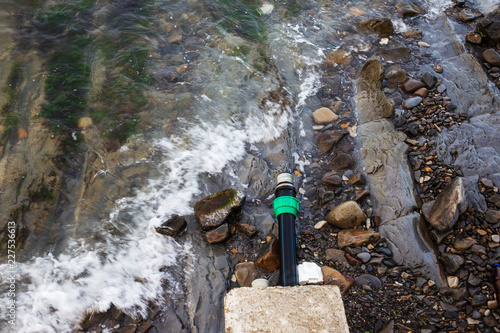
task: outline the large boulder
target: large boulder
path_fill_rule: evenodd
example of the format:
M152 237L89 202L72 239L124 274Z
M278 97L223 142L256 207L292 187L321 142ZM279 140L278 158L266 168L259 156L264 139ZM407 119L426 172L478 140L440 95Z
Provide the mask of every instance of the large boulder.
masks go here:
M343 229L355 228L361 225L365 222L365 215L362 210L358 203L354 201L347 201L335 207L328 213L327 218L328 223Z
M476 31L482 36L484 36L484 40L489 44L493 46L498 44L500 41L500 7L495 10L479 20L476 26Z
M219 226L226 222L240 210L245 200L245 196L242 192L232 189L227 189L211 195L195 203L194 210L197 222L202 230L208 230Z
M439 231L446 231L452 228L460 215L466 211L469 205L465 194L465 190L461 177L456 177L450 184L449 183L437 197L435 202L429 213L428 221L433 227Z
M357 107L359 111L359 119L361 124L383 118L388 118L393 114L395 106L394 101L385 95L382 90L383 76L383 72L381 67L380 60L371 57L363 66L359 74L357 81L358 93L356 97Z

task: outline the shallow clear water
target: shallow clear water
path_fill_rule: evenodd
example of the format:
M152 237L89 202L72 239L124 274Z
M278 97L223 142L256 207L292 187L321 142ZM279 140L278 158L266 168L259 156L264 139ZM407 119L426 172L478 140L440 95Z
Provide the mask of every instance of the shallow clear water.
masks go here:
M174 214L191 215L194 202L209 193L202 178L215 177L222 184L245 190L249 185L241 182L238 173L242 162L250 153L266 160L273 169L302 169L308 160L312 129L310 111L321 104L315 95L321 87L320 66L327 52L340 48L367 52L379 37L357 34L352 22L362 13L366 16L392 16L388 6L392 1L308 1L297 15L287 15L285 6L279 1L267 15L262 7L259 22L266 27L267 38L259 41L245 39L242 32L228 32L221 28L221 1L99 1L91 7L91 14L81 14L70 19L79 30L79 20L84 20L85 35L90 36L89 44L83 48L84 58L92 70L89 92L89 107L96 109L122 108L130 116L140 104L143 126L126 140L118 153L125 157L129 151L144 151L122 162L121 166L140 165L148 170L139 186L119 198L115 197L63 220L61 230L50 243L39 242L19 255L27 259L17 263L17 318L14 332L70 332L86 312L107 310L112 304L131 313L145 315L149 301L162 299L162 281L172 279L171 269L184 269L179 264L182 256L196 256L189 244L180 244L155 232L155 228ZM0 56L9 59L22 56L15 51L13 34L17 23L12 14L14 10L34 11L34 4L3 0L0 5ZM135 74L141 83L140 91L146 102L114 104L109 100L129 97L108 95L112 83L101 84L114 76L128 79ZM427 8L427 20L433 21L452 1L429 1L421 5ZM55 32L44 44L32 46L45 62L52 47L60 48ZM126 51L132 47L147 49L145 68ZM2 332L13 332L3 307L0 311ZM105 167L113 161L105 161L93 177L104 177L113 171ZM277 148L289 151L278 161L269 153ZM392 17L399 32L408 29L400 17ZM106 49L106 42L124 38L117 49ZM344 102L351 103L350 96L337 96ZM134 72L126 74L122 70L130 65ZM34 75L47 74L44 66ZM9 71L4 67L0 73L5 77ZM51 3L40 1L45 10ZM67 29L58 33L66 39ZM492 3L480 1L485 8ZM362 62L365 57L361 55L355 60ZM352 32L343 38L342 31ZM176 293L175 279L171 284Z

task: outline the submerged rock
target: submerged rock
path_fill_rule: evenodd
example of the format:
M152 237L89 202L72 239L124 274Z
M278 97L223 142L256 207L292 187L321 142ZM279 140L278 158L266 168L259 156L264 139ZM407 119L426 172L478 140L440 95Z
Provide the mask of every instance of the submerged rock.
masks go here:
M361 225L365 222L365 216L361 208L357 202L353 201L347 201L335 207L328 213L327 218L328 223L343 229L355 228Z
M458 13L457 17L460 21L465 22L471 21L476 19L482 16L482 13L472 8L465 8Z
M342 138L348 134L349 133L345 130L333 130L329 131L326 131L319 134L317 138L318 138L318 148L320 152L324 154L328 153L339 143Z
M383 118L388 118L393 114L395 105L393 100L388 97L383 93L382 88L383 72L379 60L375 58L370 58L363 66L360 72L357 80L358 92L356 98L360 121L361 124L371 121Z
M394 33L394 28L391 20L387 18L375 18L373 19L365 20L361 22L362 25L370 30L382 34L387 34L389 35Z
M206 230L220 226L222 224L239 210L244 203L245 199L245 195L241 192L231 189L227 189L211 195L197 202L194 206L195 215L199 225L202 230Z
M439 231L445 231L450 229L458 219L459 215L465 212L469 205L466 199L464 186L461 178L457 176L450 184L445 187L441 193L437 196L436 201L429 213L428 222Z
M185 219L174 214L171 218L158 227L154 228L159 233L164 235L167 236L175 238L187 227L187 223Z
M418 15L422 12L421 11L419 7L411 3L406 2L403 2L396 4L396 8L399 13L404 17L413 17Z

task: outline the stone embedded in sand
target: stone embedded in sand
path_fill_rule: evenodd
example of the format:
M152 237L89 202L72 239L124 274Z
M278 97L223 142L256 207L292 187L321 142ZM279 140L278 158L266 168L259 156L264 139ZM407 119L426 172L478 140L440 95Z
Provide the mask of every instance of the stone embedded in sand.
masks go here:
M364 213L358 203L354 201L347 201L335 207L328 213L327 218L328 223L343 229L348 229L355 228L363 224L366 218Z
M349 52L342 50L338 49L329 53L326 57L326 63L339 64L346 66L348 66L354 59L354 58Z
M337 242L339 248L343 248L347 246L351 246L352 245L356 247L365 245L370 243L374 243L380 239L380 233L371 230L355 229L343 229L338 234L338 238Z
M323 277L324 284L331 285L335 285L339 286L341 293L343 294L351 288L354 284L354 280L351 278L345 276L340 272L331 267L326 266L322 266L321 269Z
M235 275L238 282L241 287L249 287L252 285L252 281L256 278L257 274L256 267L254 262L245 262L243 263L238 263L235 267Z
M338 116L332 111L329 108L325 107L321 107L313 112L313 118L315 123L318 124L322 124L329 123L338 119Z
M202 230L208 230L219 226L232 216L236 214L244 203L245 199L245 194L233 189L227 189L211 195L195 203L194 210L197 222Z
M436 201L429 213L428 222L439 231L446 231L453 227L459 216L460 215L465 212L469 205L465 195L465 189L461 178L457 177L449 184L445 187L441 193L436 197Z
M330 131L326 131L321 133L317 136L318 144L318 150L323 154L329 153L340 141L343 137L347 135L349 133L345 130L332 130Z
M270 272L274 272L279 266L279 243L278 239L274 238L269 242L265 243L259 252L256 259L255 264L258 268Z

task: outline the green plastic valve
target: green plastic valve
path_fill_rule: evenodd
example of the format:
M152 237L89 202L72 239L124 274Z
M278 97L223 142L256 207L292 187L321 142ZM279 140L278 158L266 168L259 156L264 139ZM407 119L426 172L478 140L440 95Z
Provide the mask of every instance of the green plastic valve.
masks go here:
M299 210L299 201L297 198L290 196L280 196L282 197L275 198L273 202L274 213L277 218L280 214L287 213L292 214L296 217Z

